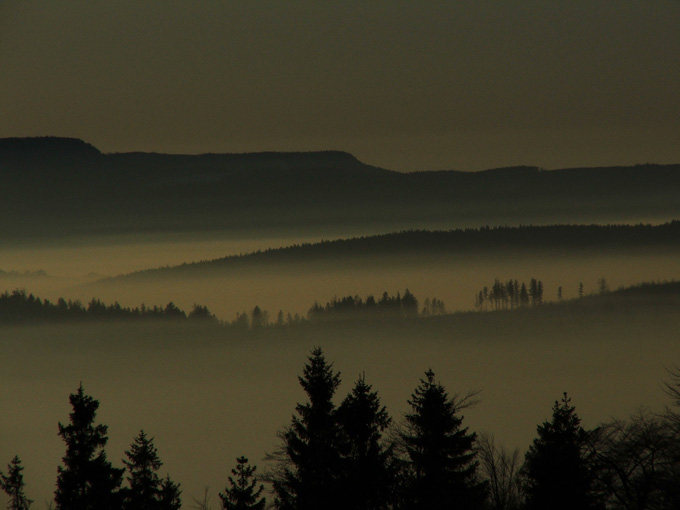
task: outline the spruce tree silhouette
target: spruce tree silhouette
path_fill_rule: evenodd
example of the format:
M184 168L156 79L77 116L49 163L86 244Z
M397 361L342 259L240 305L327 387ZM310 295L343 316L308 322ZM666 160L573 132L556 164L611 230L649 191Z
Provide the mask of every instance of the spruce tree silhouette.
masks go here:
M168 475L160 481L159 507L166 510L179 510L182 505L180 497L181 491L179 488L179 484L174 483Z
M343 435L343 473L341 494L344 499L344 508L359 510L375 510L387 508L392 491L394 472L391 465L391 448L385 448L383 444L383 434L392 422L385 407L381 405L379 397L362 375L356 382L351 392L344 400L338 409L337 416Z
M478 480L476 454L474 447L476 433L468 433L467 427L462 428L463 417L458 414L462 408L471 405L470 395L459 400L450 398L442 385L435 382L433 370L428 370L408 402L413 411L405 416L406 422L405 430L400 435L408 457L409 479L404 496L406 509L429 510L435 508L459 508L468 510L482 508L486 492L486 484Z
M280 450L268 458L278 463L269 477L272 482L276 498L275 505L282 510L331 510L341 508L338 490L338 481L341 475L340 434L336 419L336 409L332 400L340 381L339 373L333 373L332 364L327 363L321 349L315 348L303 370L303 375L297 379L310 400L303 404L298 404L290 426L280 434L283 444Z
M124 509L129 510L168 510L174 507L166 501L169 495L162 493L171 487L175 487L176 495L179 499L180 490L168 477L164 486L157 473L162 465L153 442L153 438L149 438L142 429L128 451L124 452L128 459L123 461L129 472L127 479L130 488L124 491Z
M0 489L7 494L10 499L7 505L8 510L28 510L33 501L26 498L24 491L25 485L22 472L24 469L18 456L15 456L7 467L7 474L0 472Z
M257 486L257 479L254 475L257 466L248 466L248 460L245 456L237 457L237 467L231 470L232 476L228 476L229 487L225 488L225 493L218 493L222 503L223 510L264 510L266 499L260 496L264 490L264 485Z
M533 442L525 456L525 463L522 469L525 480L526 510L542 510L548 508L554 510L593 509L602 508L592 490L594 476L586 454L589 433L580 426L580 419L570 404L571 400L565 391L560 402L554 402L552 420L537 427L538 436Z
M63 466L58 467L57 489L55 493L56 510L120 510L122 503L120 488L124 470L112 467L111 463L107 460L104 448L107 442L107 426L93 424L100 402L85 394L81 383L75 394L71 394L69 398L72 410L69 416L70 423L66 425L59 423L59 435L66 444L66 452L62 460Z

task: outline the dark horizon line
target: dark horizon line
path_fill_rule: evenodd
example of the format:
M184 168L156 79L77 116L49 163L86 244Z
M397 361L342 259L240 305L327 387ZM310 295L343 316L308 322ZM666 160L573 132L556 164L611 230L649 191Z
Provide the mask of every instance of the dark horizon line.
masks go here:
M113 156L137 156L141 155L166 157L189 158L232 156L238 157L257 156L307 156L311 155L324 156L334 155L350 159L364 166L391 172L403 174L444 172L451 172L473 174L509 170L520 170L536 172L548 172L568 170L587 170L636 167L643 166L668 167L673 166L680 166L680 162L672 163L637 162L624 165L619 164L605 165L569 166L549 168L539 165L513 164L497 167L491 167L479 170L460 170L449 168L412 170L406 171L394 170L384 167L363 162L349 151L338 149L330 149L281 151L271 150L232 152L194 152L196 153L145 151L141 150L104 152L83 138L66 136L44 135L37 136L11 137L0 137L0 154L8 143L44 142L77 144L95 151L97 155L106 157ZM38 148L43 149L49 148L44 146Z

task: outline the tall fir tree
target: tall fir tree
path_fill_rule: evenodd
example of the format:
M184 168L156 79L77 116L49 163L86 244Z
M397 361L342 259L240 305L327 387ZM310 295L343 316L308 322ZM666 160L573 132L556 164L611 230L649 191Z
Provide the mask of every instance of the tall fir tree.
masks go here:
M413 412L406 415L405 429L400 435L407 454L408 480L404 496L405 509L414 510L430 510L436 508L457 508L469 510L482 508L486 492L486 484L480 480L477 474L477 464L474 446L476 437L475 433L468 433L468 427L462 428L463 417L459 415L460 406L465 402L457 402L449 397L444 387L435 381L435 375L432 370L428 370L408 402Z
M542 510L548 508L555 510L580 509L585 510L601 508L592 489L595 479L593 472L586 456L588 437L589 433L582 428L574 407L570 405L571 400L565 392L560 402L556 401L552 409L553 413L551 421L545 422L537 427L538 436L533 442L525 456L525 463L522 469L525 480L526 510Z
M69 399L72 409L68 425L58 424L59 434L66 444L66 452L62 460L63 465L58 467L57 487L55 494L56 510L120 510L122 503L120 489L124 470L112 467L106 456L104 449L107 442L107 426L94 423L99 402L85 394L81 383L76 393L70 395Z
M308 402L296 405L296 413L292 418L292 423L281 434L283 444L281 449L270 458L278 463L269 477L276 495L275 506L282 510L330 510L341 508L339 494L339 480L341 473L340 434L336 419L336 409L332 399L340 382L339 373L334 373L332 364L327 363L321 349L315 348L308 360L298 381L308 397Z
M338 420L343 436L343 472L341 493L345 508L360 510L377 510L387 508L391 497L394 478L391 460L391 449L383 446L383 434L390 425L391 420L385 407L381 405L379 397L362 375L356 382L351 392L344 400L338 409Z
M177 499L179 496L179 488L168 477L165 486L157 473L162 465L153 442L153 438L149 438L142 429L126 453L127 460L123 461L129 473L128 477L129 489L125 491L124 505L126 510L170 510L174 506L168 501L168 495L163 493L171 487L175 487Z
M7 474L0 472L0 488L10 498L7 506L8 510L28 510L33 502L26 497L24 491L25 485L22 472L24 469L18 456L15 456L8 465L7 470Z
M228 476L229 487L225 488L225 492L219 494L222 504L222 510L264 510L266 502L265 498L260 496L264 490L264 485L257 486L258 479L253 475L256 470L256 466L249 466L248 460L245 456L237 457L237 466L231 470L232 476Z

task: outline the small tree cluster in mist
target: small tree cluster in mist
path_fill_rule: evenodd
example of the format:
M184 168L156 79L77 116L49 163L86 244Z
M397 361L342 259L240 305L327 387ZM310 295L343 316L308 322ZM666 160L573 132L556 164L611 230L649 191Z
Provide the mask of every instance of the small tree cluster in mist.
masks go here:
M486 286L477 293L475 304L476 308L486 310L490 308L494 310L501 310L512 309L530 306L536 306L543 303L544 286L542 281L532 278L528 287L523 281L521 284L516 280L511 279L506 282L502 282L497 278L491 288Z
M92 320L156 319L172 319L176 320L191 319L199 319L216 321L215 316L204 306L196 304L188 314L171 302L164 306L158 306L148 307L143 304L138 307L123 307L117 302L107 305L98 299L94 298L86 305L78 300L67 300L61 297L54 303L27 293L23 290L16 289L10 293L6 291L0 295L0 322L5 324L47 322L74 322Z
M510 310L529 307L535 307L544 303L544 286L542 281L532 277L529 284L513 279L504 282L496 278L492 286L486 286L479 290L475 297L475 309L487 311ZM597 279L597 295L609 294L610 290L608 282L603 276ZM583 283L579 282L577 296L582 299L585 295ZM560 285L557 289L557 302L563 301L563 289ZM619 289L624 292L629 289ZM647 289L652 284L647 284Z
M377 300L372 294L363 299L358 295L339 298L335 297L323 306L316 301L308 312L308 319L313 320L341 315L359 316L360 315L372 317L379 315L388 316L411 317L441 315L445 313L445 306L442 300L426 298L422 309L419 308L419 301L407 288L402 295L399 291L394 297L385 292Z
M279 510L430 510L434 508L459 508L463 510L646 510L677 510L680 506L680 368L669 369L670 380L663 386L671 401L663 412L640 410L626 420L616 420L585 430L567 392L553 404L551 416L537 427L535 438L522 457L518 449L510 452L495 442L493 435L473 432L465 425L463 412L479 404L476 392L450 395L431 369L426 371L408 399L408 410L400 421L395 421L363 374L338 405L334 399L342 378L318 347L311 352L298 379L306 399L296 405L289 424L279 431L277 447L265 458L268 467L261 476L244 455L239 456L218 497L221 510L273 508ZM67 424L58 424L58 434L65 444L65 453L58 471L54 501L47 506L59 510L177 510L182 507L180 485L161 473L162 464L152 438L141 430L125 453L122 469L113 466L106 454L108 426L95 423L99 402L85 393L82 384L69 398L72 410ZM20 457L16 455L0 475L0 489L9 496L8 509L28 510L33 503L27 496ZM201 500L194 498L194 508L210 509L208 488Z

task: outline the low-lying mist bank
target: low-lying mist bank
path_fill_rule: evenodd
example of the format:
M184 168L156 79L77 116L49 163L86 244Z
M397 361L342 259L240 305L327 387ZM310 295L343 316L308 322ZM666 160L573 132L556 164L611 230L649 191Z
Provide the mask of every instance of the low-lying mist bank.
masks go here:
M173 302L188 312L196 302L207 306L222 320L229 320L257 306L275 316L280 309L285 313L304 315L315 301L323 304L336 296L393 294L408 288L421 299L428 297L445 301L448 310L472 310L477 292L497 279L527 281L534 277L544 282L545 301L557 299L560 286L565 300L578 295L581 283L586 294L597 290L600 278L605 278L611 288L647 281L680 279L678 260L680 252L680 221L661 225L624 225L602 226L555 225L542 227L490 228L449 231L417 231L326 241L282 238L230 240L222 238L181 237L123 238L114 243L53 246L36 245L30 249L0 249L0 289L24 289L55 302L59 297L88 303L93 297L131 307ZM121 277L102 279L102 275L132 272Z
M220 319L229 321L255 307L269 311L271 319L279 312L304 315L316 301L323 304L336 297L373 295L377 298L384 292L395 294L407 288L422 301L426 298L436 298L444 302L448 311L473 310L478 292L497 278L504 282L511 278L528 283L533 277L544 283L544 301L556 301L561 286L563 300L577 297L582 283L584 295L598 291L598 281L604 278L611 289L647 281L663 281L680 278L677 252L641 252L577 253L566 252L550 254L526 252L512 253L497 252L480 255L459 255L445 256L435 253L413 256L355 257L322 264L306 263L259 265L248 268L213 270L182 275L160 272L147 278L113 279L63 290L68 297L86 302L95 297L110 302L117 301L126 306L174 301L181 309L190 310L196 302L206 306ZM51 293L50 300L59 297Z
M215 494L223 488L236 456L243 454L264 470L263 456L277 445L276 432L289 423L295 404L305 398L296 380L311 348L322 345L327 357L343 375L336 401L340 401L363 372L397 421L407 409L406 400L429 367L451 393L480 390L481 404L463 413L471 431L488 431L508 446L526 449L535 435L537 425L548 418L552 403L568 390L586 427L633 413L639 405L660 410L667 401L660 384L666 376L665 367L678 363L680 318L676 307L586 307L573 305L489 313L469 313L406 321L325 321L288 329L262 330L235 337L215 325L115 323L12 328L1 329L0 385L3 389L0 423L0 452L7 461L17 453L24 464L29 497L40 503L50 497L63 450L55 425L68 419L68 397L82 381L88 393L101 401L98 420L109 426L108 458L117 465L141 427L154 438L165 469L183 487L185 504L201 494L205 485Z

